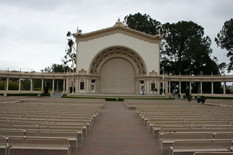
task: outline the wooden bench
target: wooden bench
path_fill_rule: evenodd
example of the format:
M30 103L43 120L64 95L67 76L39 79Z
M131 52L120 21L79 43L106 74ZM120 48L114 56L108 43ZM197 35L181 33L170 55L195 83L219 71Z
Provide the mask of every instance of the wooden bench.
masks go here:
M161 127L166 126L179 126L188 127L186 126L190 127L191 126L191 122L181 121L158 121L152 125L149 125L148 128L149 134L151 131L153 136L154 135L156 131L160 130Z
M71 148L76 148L74 149L78 150L78 144L81 143L79 136L80 133L78 131L72 130L74 131L70 130L55 130L41 129L37 129L35 130L26 130L25 136L32 137L58 137L62 138L64 137L68 139L69 141L69 145L70 143Z
M195 152L230 152L231 150L231 141L226 139L224 140L215 140L211 139L213 140L192 140L174 141L174 142L172 146L169 150L169 155L174 155L178 153L192 154Z
M176 125L175 126L171 125L172 126L163 126L159 128L154 128L153 131L153 135L156 139L156 136L159 136L157 135L165 132L184 132L188 131L192 132L190 131L194 132L198 131L199 132L203 131L203 128L201 127L196 127L198 126L192 127L192 126Z
M91 128L92 123L93 123L91 119L89 118L85 118L81 117L80 119L80 117L73 119L75 118L70 119L66 118L66 119L59 118L55 118L51 119L52 118L47 119L43 118L38 118L34 117L36 118L26 118L28 119L24 118L8 118L9 121L0 121L1 124L15 125L20 124L57 124L61 123L66 124L66 123L71 124L85 124L88 128L89 131Z
M52 125L40 125L39 124L38 129L52 129L56 130L54 129L63 130L73 130L82 131L83 135L86 136L87 136L88 131L87 127L83 125L67 124L63 125L61 124L54 124Z
M7 138L2 136L0 138L0 154L5 155L7 155L8 151L7 140Z
M233 152L196 152L192 155L233 155Z
M0 136L9 137L15 136L19 136L23 137L25 134L25 130L21 129L14 129L4 128L0 128Z
M52 137L54 138L42 137L9 137L9 153L10 155L25 154L35 154L35 150L36 151L38 155L40 151L41 153L41 155L50 151L53 152L50 154L54 154L65 155L70 155L70 147L68 139L64 138L58 138Z
M204 121L194 121L192 122L192 126L204 126L202 127L209 125L217 125L215 126L220 125L218 126L225 125L229 125L230 123L230 121L213 121L215 120L211 121L206 121L202 120Z
M233 131L233 126L225 125L205 125L204 127L204 131L205 131L209 132L207 131L212 132L212 131L215 132L226 132Z
M233 150L233 131L229 132L217 132L215 135L215 139L230 139L232 143L231 149Z
M48 121L48 123L46 123L50 126L51 125L72 125L76 126L77 125L85 127L87 130L88 131L92 130L91 129L91 124L86 122L87 121Z
M174 142L175 141L186 140L203 139L213 139L215 135L213 133L199 132L163 132L165 133L161 133L159 137L159 142L161 150L161 153L163 153L165 149L166 151L167 149L167 153L170 147Z
M39 127L35 124L31 124L33 123L29 124L1 124L0 122L0 128L4 128L15 129L36 129Z
M215 136L215 139L229 139L233 141L233 131L231 132L217 132Z

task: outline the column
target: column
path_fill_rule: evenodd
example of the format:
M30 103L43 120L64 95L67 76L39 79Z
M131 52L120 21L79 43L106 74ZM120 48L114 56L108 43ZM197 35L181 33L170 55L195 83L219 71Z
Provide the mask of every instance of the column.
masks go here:
M157 80L157 95L160 95L160 84L161 86L160 80Z
M162 95L166 95L164 94L165 88L165 82L163 78L162 84L162 88L163 86L162 91Z
M145 87L146 93L146 94L150 94L150 81L148 80L146 80L146 84L145 82L146 85Z
M84 93L90 93L90 87L89 89L90 84L89 86L90 82L90 79L88 77L86 80L86 86L85 90L86 92Z
M63 79L63 93L65 93L66 88L66 84L65 86L66 82L65 84L66 80L67 79Z
M76 85L75 78L73 76L71 80L72 94L74 94L74 91L78 91L78 89L76 89ZM77 86L77 88L78 88L78 87Z
M214 94L214 84L212 80L211 83L211 94Z
M165 93L167 96L168 92L168 81L165 81Z
M6 93L4 93L4 96L7 96L7 93L9 89L9 78L7 78L6 85L5 87Z
M226 94L226 82L223 82L223 94Z
M66 79L66 93L70 93L70 81L68 76Z
M42 79L41 84L41 91L44 92L44 79Z
M171 94L171 90L170 92L171 86L170 88L171 83L172 82L168 81L168 93Z
M21 79L19 79L19 89L17 90L21 91Z
M73 92L71 93L75 93L79 91L80 87L79 88L80 81L75 79L77 78L74 76L73 79ZM84 81L84 92L86 88L86 84L84 79L83 83Z
M9 89L9 78L7 78L6 89L7 92Z
M58 85L59 81L58 79L56 82L56 91L60 90L59 89L59 83Z
M33 79L30 79L30 91L33 91Z
M200 81L200 94L202 94L202 81Z
M54 84L55 80L53 78L52 83L52 93L54 93Z
M181 81L179 81L179 94L181 94Z
M190 80L189 85L189 93L191 96L192 92L192 82Z

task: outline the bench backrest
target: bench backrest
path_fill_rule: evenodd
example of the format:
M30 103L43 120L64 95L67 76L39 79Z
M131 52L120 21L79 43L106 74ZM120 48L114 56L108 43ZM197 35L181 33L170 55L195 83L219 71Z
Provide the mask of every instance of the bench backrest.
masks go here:
M204 127L204 131L220 131L218 132L223 131L225 132L226 131L233 131L233 126L225 125L205 125Z
M192 155L233 155L233 152L196 152Z
M15 129L36 129L37 127L37 125L35 124L28 124L24 123L26 124L23 123L21 124L0 124L0 128L4 128Z
M162 133L163 132L172 132L185 131L183 132L188 131L203 131L203 128L199 126L191 127L184 126L186 127L182 126L164 126L160 128L160 132Z
M14 136L24 136L25 134L25 130L19 129L14 129L4 128L0 128L0 136L7 136L5 137Z
M173 145L173 149L182 149L186 150L191 149L202 149L207 148L212 149L210 148L215 149L221 149L226 148L224 149L230 150L231 148L231 141L226 139L222 140L215 140L211 139L213 140L186 140L178 141L174 141Z
M0 148L5 148L7 145L7 139L6 138L1 136L0 139Z
M231 123L228 121L195 121L191 124L194 126L203 126L203 127L207 125L228 125Z
M25 135L30 137L31 136L46 137L64 137L68 138L77 139L78 135L77 131L67 130L47 130L40 129L36 130L27 130L25 134Z
M70 149L70 147L68 139L64 138L59 138L39 137L9 137L9 145L11 149L18 148L39 148L44 149L42 148L59 149L57 148L61 149L68 150Z
M154 126L158 126L171 125L180 125L187 126L191 126L191 122L185 121L173 121L167 120L169 121L158 121L154 122Z
M3 137L0 137L0 147L1 151L0 149L0 154L2 154L7 155L8 151L7 138Z
M171 139L171 140L174 139L174 140L177 139L177 140L180 139L212 139L214 138L214 134L212 133L196 132L166 132L161 134L161 138L162 140Z
M82 125L78 124L80 125L74 124L63 124L65 125L59 124L61 125L57 124L52 124L54 125L39 125L38 129L62 129L67 130L65 129L70 130L76 130L88 128L84 125Z
M217 134L216 132L215 139L229 139L233 140L233 132L218 132Z

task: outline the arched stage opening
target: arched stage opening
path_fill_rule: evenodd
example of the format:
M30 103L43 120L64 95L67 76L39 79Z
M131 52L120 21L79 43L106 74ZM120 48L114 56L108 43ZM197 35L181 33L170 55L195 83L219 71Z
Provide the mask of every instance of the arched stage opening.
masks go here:
M99 92L105 94L134 94L137 92L136 89L136 79L137 75L144 75L146 72L146 68L145 64L140 56L134 51L128 48L124 47L120 47L116 46L118 47L110 47L103 50L99 52L93 60L91 64L90 70L90 74L94 75L98 75L100 80L99 87Z
M131 63L130 63L126 60L122 58L113 58L104 63L104 64L101 69L100 74L100 80L101 78L100 85L100 93L116 93L135 94L135 71Z

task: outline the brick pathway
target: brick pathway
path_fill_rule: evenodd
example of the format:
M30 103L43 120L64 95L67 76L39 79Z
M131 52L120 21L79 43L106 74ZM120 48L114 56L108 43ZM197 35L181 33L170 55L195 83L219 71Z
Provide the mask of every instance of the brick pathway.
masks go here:
M89 134L81 145L79 151L76 153L79 155L160 155L159 145L157 140L153 139L151 135L147 132L146 128L140 124L136 112L132 110L128 110L124 103L120 102L107 102L107 103L101 114L101 115L97 121Z

